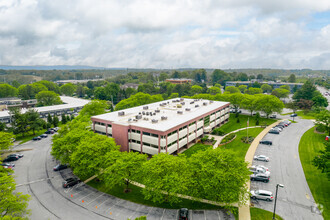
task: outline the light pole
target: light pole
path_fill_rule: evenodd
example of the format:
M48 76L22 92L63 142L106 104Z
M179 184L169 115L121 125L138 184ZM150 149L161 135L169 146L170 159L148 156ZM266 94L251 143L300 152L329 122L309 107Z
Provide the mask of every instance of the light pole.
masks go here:
M274 207L273 218L271 219L275 220L275 216L276 204L277 199L278 187L284 188L283 187L285 186L282 184L277 184L276 187L276 191L275 200Z

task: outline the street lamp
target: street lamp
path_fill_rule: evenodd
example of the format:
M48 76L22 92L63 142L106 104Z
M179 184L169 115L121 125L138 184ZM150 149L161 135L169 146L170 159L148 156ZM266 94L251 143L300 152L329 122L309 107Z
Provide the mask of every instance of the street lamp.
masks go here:
M277 199L278 187L284 188L283 187L285 186L282 184L277 184L276 187L276 191L275 200L274 207L273 218L271 219L275 220L275 216L276 204Z

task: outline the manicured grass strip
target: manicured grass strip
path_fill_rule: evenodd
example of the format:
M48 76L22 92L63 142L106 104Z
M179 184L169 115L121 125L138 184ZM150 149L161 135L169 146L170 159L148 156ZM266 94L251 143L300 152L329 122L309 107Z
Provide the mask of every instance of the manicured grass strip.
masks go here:
M315 117L316 113L312 112L313 111L308 112L305 114L304 115L304 111L297 111L294 113L298 114L296 115L303 119L315 119ZM284 115L289 115L293 114L293 112L289 112L291 113L281 114Z
M32 140L32 138L40 135L46 132L48 130L46 129L41 129L43 130L35 131L35 136L32 131L27 132L24 136L23 138L22 134L20 134L16 135L16 141L20 141L20 144L22 144L28 141Z
M256 122L255 118L256 116L241 115L240 113L239 118L240 123L237 123L237 119L235 116L235 114L230 114L230 117L228 122L220 127L221 129L227 133L234 131L241 128L245 128L247 125L247 121L249 117L249 127L254 126L256 126ZM273 123L278 120L272 119L260 118L259 123L259 125L265 125L265 124L269 125Z
M238 136L233 141L227 144L218 147L221 148L230 149L237 153L238 157L240 157L243 161L245 158L245 156L250 144L243 143L241 140L242 137L246 137L247 135L247 131L245 130L244 130L234 133ZM264 129L262 128L251 128L249 129L248 130L248 136L252 136L255 137Z
M194 145L190 147L190 148L183 152L183 154L184 154L188 157L189 157L194 154L198 152L199 151L204 151L209 148L210 148L214 147L210 145L205 145L201 143L198 143Z
M132 190L128 193L124 193L124 187L117 186L110 190L108 189L102 181L101 182L97 182L94 180L88 183L88 185L92 186L98 190L114 196L122 199L131 201L132 202L149 206L164 208L171 209L179 209L184 207L190 209L204 209L215 210L222 209L222 207L204 203L194 201L190 200L184 199L179 203L166 203L156 204L151 201L147 200L145 200L140 187L130 184L129 188Z
M250 210L251 216L251 220L271 220L273 216L273 213L265 210L253 207L251 207ZM283 218L282 218L276 214L275 217L278 220L283 220Z
M323 205L323 215L324 219L330 219L330 199L329 201L330 193L329 181L327 178L325 173L321 173L321 171L316 168L312 163L313 158L317 155L320 150L324 150L325 145L323 144L325 140L325 134L314 133L314 127L306 132L302 137L299 144L299 154L302 165L305 175L307 181L310 189L316 202L317 203Z

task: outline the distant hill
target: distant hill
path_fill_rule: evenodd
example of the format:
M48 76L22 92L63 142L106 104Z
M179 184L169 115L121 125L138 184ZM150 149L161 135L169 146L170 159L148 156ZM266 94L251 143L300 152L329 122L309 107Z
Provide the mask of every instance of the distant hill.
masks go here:
M101 69L120 70L124 70L127 68L112 68L96 67L88 66L64 65L46 66L39 65L33 66L12 66L0 65L0 69L7 70L70 70L95 69Z

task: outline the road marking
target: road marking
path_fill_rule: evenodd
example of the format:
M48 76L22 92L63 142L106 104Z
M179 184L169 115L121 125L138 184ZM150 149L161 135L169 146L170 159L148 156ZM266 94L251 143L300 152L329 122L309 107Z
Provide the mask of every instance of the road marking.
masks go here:
M307 194L306 192L306 197L309 201L310 197L308 193Z
M297 155L294 155L294 158L297 159Z
M104 195L104 193L100 193L102 194L96 197L96 198L92 200L88 203L87 202L88 205L93 202L98 198Z
M18 187L30 184L44 181L52 179L57 178L56 176L53 177L45 178L33 181L27 182L28 183L17 184L16 187Z

